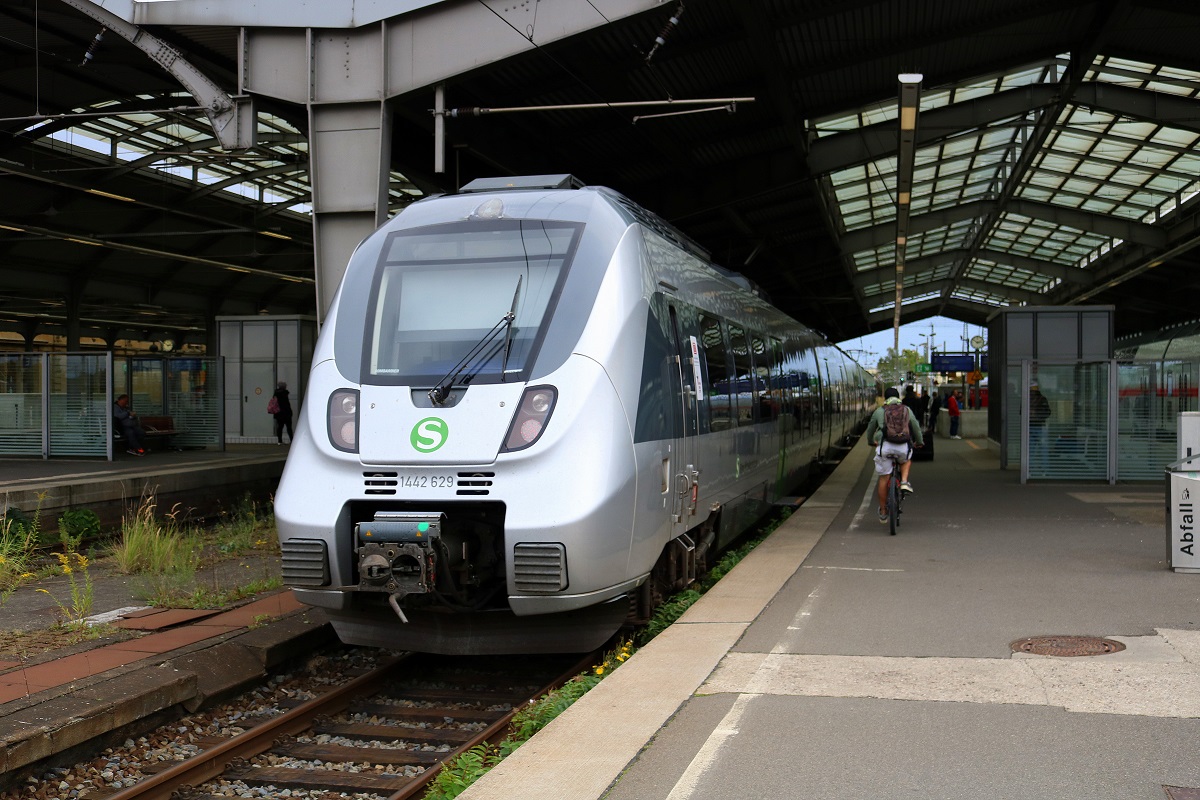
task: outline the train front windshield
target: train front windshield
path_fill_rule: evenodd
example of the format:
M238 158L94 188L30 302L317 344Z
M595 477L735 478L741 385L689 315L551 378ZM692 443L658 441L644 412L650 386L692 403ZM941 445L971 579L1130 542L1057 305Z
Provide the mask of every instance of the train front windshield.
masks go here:
M366 380L383 384L428 385L440 381L462 365L457 384L481 384L525 379L560 291L582 228L580 224L527 220L454 223L394 233L383 249L369 306L368 345L364 352ZM503 319L515 306L515 317L510 325ZM477 348L479 353L462 363Z

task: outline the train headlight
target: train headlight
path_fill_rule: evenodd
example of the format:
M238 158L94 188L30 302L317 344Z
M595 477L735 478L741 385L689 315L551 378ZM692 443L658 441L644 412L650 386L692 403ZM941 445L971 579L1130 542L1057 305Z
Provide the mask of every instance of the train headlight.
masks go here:
M357 437L358 418L357 413L359 394L356 390L342 389L331 393L327 415L328 425L328 433L331 444L337 449L346 452L358 452Z
M498 198L492 198L481 203L473 212L472 217L479 219L498 219L504 216L504 208L502 200Z
M540 386L527 388L522 397L509 429L502 452L510 452L524 449L534 444L542 434L554 408L557 394L555 388L548 386Z

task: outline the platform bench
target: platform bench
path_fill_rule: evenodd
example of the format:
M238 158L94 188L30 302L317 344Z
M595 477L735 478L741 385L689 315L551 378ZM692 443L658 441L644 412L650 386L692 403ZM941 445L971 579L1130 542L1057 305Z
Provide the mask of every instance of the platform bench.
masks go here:
M140 423L148 449L151 442L155 440L161 440L164 446L170 447L170 438L178 434L185 433L183 429L177 428L173 417L166 415L140 415L135 418ZM125 438L118 425L114 425L114 441L125 443Z

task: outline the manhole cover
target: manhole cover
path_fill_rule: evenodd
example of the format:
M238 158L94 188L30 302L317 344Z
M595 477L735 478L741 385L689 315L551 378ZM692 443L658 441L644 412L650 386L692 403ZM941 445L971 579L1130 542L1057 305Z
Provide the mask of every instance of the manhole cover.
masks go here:
M1178 787L1164 785L1163 787L1169 799L1170 800L1200 800L1200 788Z
M1100 655L1118 652L1125 649L1125 645L1117 641L1098 637L1084 636L1039 636L1013 641L1010 646L1013 651L1040 655L1059 656L1087 656Z

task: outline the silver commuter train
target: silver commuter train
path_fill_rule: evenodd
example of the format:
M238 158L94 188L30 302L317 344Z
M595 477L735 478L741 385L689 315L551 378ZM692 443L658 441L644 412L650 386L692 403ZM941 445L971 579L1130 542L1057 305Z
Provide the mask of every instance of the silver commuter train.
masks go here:
M302 602L323 608L345 643L449 654L586 651L600 645L627 621L644 620L665 595L688 584L715 553L747 529L806 477L811 466L860 430L876 399L874 381L843 352L774 308L741 277L714 266L704 252L660 219L608 188L580 186L570 175L474 181L458 193L415 202L358 245L320 333L296 433L274 501L286 582Z

